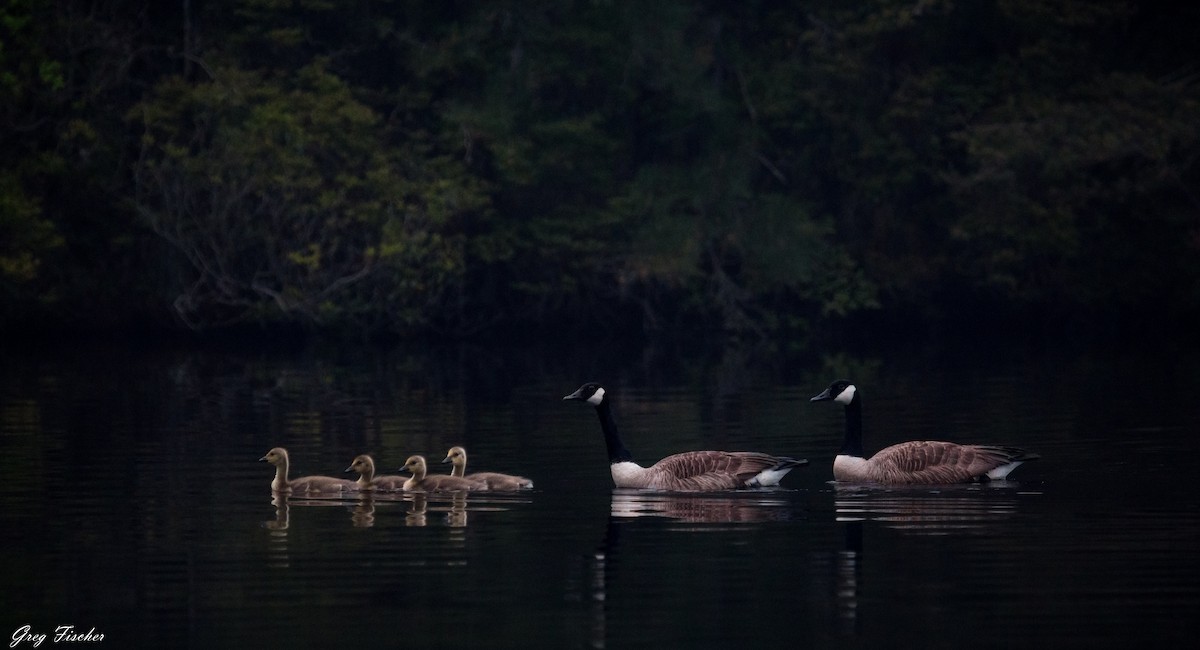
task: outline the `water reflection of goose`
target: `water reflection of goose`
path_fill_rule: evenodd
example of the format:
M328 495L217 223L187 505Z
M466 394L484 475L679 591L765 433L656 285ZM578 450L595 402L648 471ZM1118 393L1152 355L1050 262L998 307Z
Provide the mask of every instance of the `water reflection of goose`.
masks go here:
M619 576L622 563L622 530L638 530L639 525L625 519L632 517L664 517L681 522L735 524L790 519L793 505L789 499L772 496L770 490L755 490L722 494L669 493L623 488L613 489L611 509L600 545L586 557L585 573L567 596L589 604L591 621L589 642L592 648L606 648L609 644L609 592ZM729 530L724 527L688 527L682 530Z
M809 464L807 460L773 456L758 452L692 451L669 456L650 467L643 467L633 462L632 455L622 442L604 388L595 383L588 383L562 399L585 401L595 407L605 438L614 485L621 488L647 488L678 491L712 491L775 485L793 468Z
M901 443L884 448L869 459L865 458L862 442L862 414L860 393L850 381L838 380L809 401L833 401L845 407L845 436L843 445L835 459L833 469L835 479L839 481L890 484L951 484L975 480L1002 479L1024 462L1034 460L1040 457L1015 447L984 445L967 445L938 441L915 441Z
M689 523L751 523L790 520L791 506L789 500L769 497L769 493L732 493L728 495L663 493L617 488L612 491L611 516L615 518L662 517Z
M993 488L980 485L964 485L922 489L918 488L890 489L864 486L838 487L835 492L836 519L842 522L872 521L881 523L890 528L913 534L940 535L956 532L978 532L1009 518L1018 510L1020 495L1029 495L1005 488Z
M858 606L858 593L861 576L863 545L862 521L850 521L845 524L845 537L844 548L838 552L836 560L836 598L840 618L849 628L851 632L857 628Z
M608 639L608 595L612 574L617 568L620 545L620 535L622 526L615 517L610 516L605 527L605 533L600 544L588 558L586 581L581 586L581 595L585 602L590 602L591 622L589 640L592 648L606 648Z

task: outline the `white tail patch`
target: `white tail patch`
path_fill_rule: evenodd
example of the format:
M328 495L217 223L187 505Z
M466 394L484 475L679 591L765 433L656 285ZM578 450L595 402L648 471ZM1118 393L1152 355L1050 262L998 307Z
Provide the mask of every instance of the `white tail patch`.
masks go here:
M646 487L646 483L645 476L647 469L631 461L621 461L623 462L612 463L610 469L614 483L618 487L630 487L641 488Z
M1017 461L997 467L987 472L987 478L995 480L1002 480L1006 478L1008 474L1021 465L1023 461Z
M778 485L782 478L795 468L789 467L782 469L772 469L764 470L758 474L752 479L746 482L748 486L773 486Z

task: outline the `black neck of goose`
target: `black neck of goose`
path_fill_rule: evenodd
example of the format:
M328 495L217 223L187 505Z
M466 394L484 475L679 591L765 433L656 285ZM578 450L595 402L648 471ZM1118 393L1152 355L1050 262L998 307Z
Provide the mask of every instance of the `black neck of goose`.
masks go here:
M860 458L865 457L862 442L862 413L860 397L856 394L852 398L850 403L845 406L845 435L843 445L839 454Z
M616 424L609 405L607 401L603 401L595 407L597 412L604 435L610 463L632 461L632 454L624 445L619 436Z

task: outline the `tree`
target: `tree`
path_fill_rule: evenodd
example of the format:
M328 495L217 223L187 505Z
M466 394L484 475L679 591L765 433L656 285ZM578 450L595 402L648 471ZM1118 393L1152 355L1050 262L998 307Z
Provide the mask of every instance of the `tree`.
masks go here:
M349 87L317 62L285 76L209 64L214 79L194 84L176 76L164 80L130 115L143 127L142 152L136 167L137 207L147 224L185 257L189 279L174 304L182 320L194 327L252 320L312 323L342 322L391 310L388 305L369 305L361 298L387 284L436 294L461 271L461 243L441 237L436 229L455 214L438 214L412 201L415 176L405 176L404 151L385 147L385 130L376 114L355 100ZM403 313L409 324L424 321L428 313ZM355 291L356 284L375 285Z

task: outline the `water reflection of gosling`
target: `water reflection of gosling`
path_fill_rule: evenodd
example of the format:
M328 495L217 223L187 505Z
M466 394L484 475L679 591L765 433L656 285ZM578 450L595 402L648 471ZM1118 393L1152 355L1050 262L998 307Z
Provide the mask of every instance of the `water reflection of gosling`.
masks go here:
M451 507L446 514L446 522L448 526L457 528L466 526L468 522L467 501L467 497L462 493L455 493L452 497L452 502Z
M412 495L412 506L406 514L405 521L405 526L418 527L423 527L427 525L427 496L423 493L418 492Z
M352 526L359 528L366 528L373 527L375 520L375 505L370 491L361 493L359 503L355 505L351 512L351 518Z

